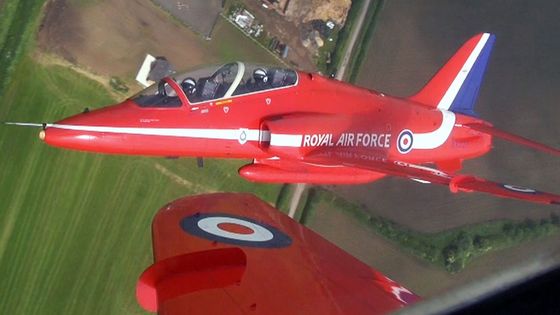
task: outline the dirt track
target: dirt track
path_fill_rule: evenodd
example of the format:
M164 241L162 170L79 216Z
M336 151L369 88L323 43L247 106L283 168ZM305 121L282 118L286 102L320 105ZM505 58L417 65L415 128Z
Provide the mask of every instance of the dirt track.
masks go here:
M198 64L211 62L218 58L202 44L202 38L174 21L163 11L155 8L151 1L129 0L105 0L95 5L81 6L77 9L63 0L50 1L46 16L39 33L39 42L41 46L49 51L62 55L68 60L87 67L98 73L106 75L133 76L147 53L167 56L178 69L186 69Z
M557 14L560 9L560 3L543 1L471 1L463 3L455 2L443 5L440 1L411 2L403 0L388 1L381 12L367 60L358 79L358 84L396 95L410 95L422 86L441 65L470 37L479 32L488 31L496 34L497 39L481 91L476 109L480 116L492 122L499 127L560 148L560 109L558 105L560 80L560 39L555 32L560 26ZM555 207L534 205L529 203L500 199L476 193L452 195L445 187L432 187L400 179L383 179L373 184L353 187L339 187L338 192L368 206L371 211L421 231L436 231L493 219L508 218L516 219L548 217L551 211L559 212ZM546 191L560 193L560 163L557 158L497 140L493 152L480 159L466 162L464 172L503 182L529 186Z

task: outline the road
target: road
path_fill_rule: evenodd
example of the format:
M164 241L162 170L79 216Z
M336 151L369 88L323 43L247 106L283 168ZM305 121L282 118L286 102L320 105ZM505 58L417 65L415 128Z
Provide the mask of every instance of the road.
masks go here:
M360 15L358 17L356 21L356 27L352 31L348 45L341 63L338 68L334 79L343 80L344 75L352 54L353 49L361 29L362 29L367 12L371 2L371 0L365 0L360 11ZM296 184L296 188L293 195L290 203L289 216L294 219L295 214L303 193L306 187L306 184Z
M371 0L365 0L360 11L360 15L358 17L356 21L356 26L350 35L350 40L341 63L339 67L335 76L336 80L342 80L346 71L351 56L354 49L355 44L361 29L362 29L369 6L370 6Z

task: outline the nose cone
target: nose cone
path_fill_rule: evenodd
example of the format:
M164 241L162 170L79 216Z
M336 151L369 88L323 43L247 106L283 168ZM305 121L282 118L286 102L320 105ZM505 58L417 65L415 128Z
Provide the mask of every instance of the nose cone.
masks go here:
M52 146L83 151L97 151L98 143L102 138L102 134L98 132L94 132L86 130L80 130L80 125L72 125L77 129L67 129L69 125L61 125L53 124L53 125L40 132L39 137L46 143Z
M110 132L112 128L118 127L124 124L130 124L126 121L126 117L131 115L124 115L128 107L126 103L123 103L92 111L82 113L48 125L39 135L40 139L52 146L75 150L86 151L90 151L102 153L122 153L122 148L127 146L126 134Z

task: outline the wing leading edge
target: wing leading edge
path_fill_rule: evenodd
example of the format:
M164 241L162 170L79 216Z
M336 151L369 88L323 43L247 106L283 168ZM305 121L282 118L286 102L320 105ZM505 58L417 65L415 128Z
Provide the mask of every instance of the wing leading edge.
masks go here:
M376 271L252 195L223 193L188 197L174 201L160 210L153 221L153 246L155 263L142 274L137 285L137 299L146 310L166 314L327 314L382 314L393 311L415 301L419 298L405 288Z

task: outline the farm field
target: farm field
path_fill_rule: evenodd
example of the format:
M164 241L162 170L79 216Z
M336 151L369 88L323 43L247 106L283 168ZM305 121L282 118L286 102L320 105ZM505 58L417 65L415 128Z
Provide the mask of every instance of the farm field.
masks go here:
M0 130L0 148L2 155L0 166L0 274L4 284L0 290L0 314L110 314L143 313L135 301L134 292L137 277L152 261L150 229L151 219L157 210L171 200L189 194L222 190L233 191L249 191L272 203L276 200L280 185L255 185L236 177L236 170L245 161L207 161L205 169L198 169L194 160L176 160L96 155L54 149L39 142L37 130L1 125ZM19 52L16 58L2 60L4 66L11 66L13 71L1 78L7 85L0 92L0 121L53 121L80 111L86 106L96 108L114 101L102 85L64 67L43 65L33 60L36 56L34 37L38 14L26 16L12 31L26 31L8 46L0 40L0 48ZM41 8L41 2L34 2L32 8Z
M434 73L468 38L479 32L493 32L497 37L476 108L479 115L501 128L556 147L560 147L558 94L560 41L554 30L558 28L557 12L560 7L558 3L547 1L486 1L452 2L430 1L416 2L393 0L384 2L363 64L358 74L356 83L368 88L399 96L411 95L425 84ZM339 195L366 209L373 216L381 216L418 232L434 233L496 220L509 219L520 222L528 218L538 221L560 212L557 207L545 206L496 198L482 194L451 194L446 187L432 187L396 178L386 178L370 184L355 186L339 186L332 189ZM378 267L395 279L404 279L411 288L429 296L486 277L506 268L514 268L517 264L558 252L558 234L536 241L528 242L474 259L463 271L453 275L440 273L406 255L377 256L382 252L391 253L390 248L370 253L356 250L354 254ZM464 173L479 175L490 179L530 186L547 191L560 193L560 170L557 158L497 140L494 144L495 149L486 156L465 163ZM338 235L344 232L328 232L325 224L319 233Z
M134 288L137 277L151 262L150 222L155 212L170 200L189 194L217 191L250 191L273 204L277 200L281 186L249 183L239 178L235 170L246 161L206 160L204 169L198 169L194 160L106 156L53 149L39 142L37 130L0 126L0 201L0 276L5 282L0 291L0 314L117 314L142 313L134 298ZM215 63L225 60L241 59L267 63L274 63L274 58L259 49L225 20L219 19L212 41L205 41L152 7L150 1L134 1L133 9L118 15L107 7L107 3L123 9L126 2L121 0L83 1L52 1L65 6L61 13L68 25L58 26L60 17L52 16L41 26L39 45L104 76L116 75L131 78L146 50L165 55L180 69L203 63ZM101 85L67 68L37 63L34 37L38 25L37 11L19 10L28 20L19 18L12 30L20 33L17 45L3 45L5 29L0 27L0 49L17 48L21 52L0 70L9 69L0 79L0 120L52 121L80 111L85 107L96 108L113 102L112 95ZM482 257L459 274L451 275L408 254L341 213L325 205L308 220L309 226L361 259L422 295L431 296L514 264L530 253L544 253L560 239L556 236ZM434 231L461 226L472 216L480 220L505 217L520 219L530 216L537 218L548 217L552 210L533 212L526 209L499 212L488 208L473 208L469 212L445 199L456 200L446 190L415 185L420 192L409 198L422 198L421 204L399 198L403 186L395 180L384 180L372 185L346 188L344 195L368 206L372 213L383 215L421 231ZM43 1L19 1L39 10ZM7 25L1 14L7 14L3 6L0 10L0 26ZM389 185L385 190L371 189L373 185ZM514 173L511 179L535 180L539 178L518 177ZM65 42L64 31L76 31L68 36L70 42ZM0 0L0 5L12 4L18 1ZM363 193L371 199L365 200L356 197ZM2 91L1 82L9 82L6 88Z
M512 2L498 1L476 1L443 4L439 1L414 2L395 0L387 1L379 15L368 52L357 79L357 84L395 95L410 95L423 86L433 74L468 38L479 32L488 31L496 34L496 40L476 109L478 114L498 127L556 147L560 147L560 130L558 126L559 108L556 103L560 96L556 87L560 84L559 67L560 41L554 30L560 25L556 13L560 7L557 2L543 1L530 2L518 0ZM560 213L556 208L496 198L482 194L452 194L444 187L430 187L404 180L391 178L381 180L372 184L353 187L338 187L337 191L343 196L365 205L375 214L383 216L419 231L435 232L468 224L506 218L521 220L526 218L541 219L549 216L551 212ZM494 150L484 157L466 162L464 172L503 182L517 184L553 192L560 192L560 168L556 157L496 140Z
M184 70L206 64L213 64L240 59L247 61L271 64L275 64L277 59L259 47L223 18L219 17L210 42L183 25L150 1L104 0L85 5L73 1L55 0L50 3L46 10L47 14L39 34L39 44L43 49L62 56L69 61L80 65L97 74L108 76L116 76L130 79L134 77L147 52L155 56L166 56L177 70Z
M422 297L434 297L445 292L480 280L509 268L513 269L525 263L526 251L532 251L539 254L532 257L536 260L555 255L555 251L549 251L560 239L558 216L552 220L548 219L545 223L524 221L519 223L509 220L496 221L464 226L435 233L419 233L389 221L382 217L370 215L366 210L334 195L321 188L316 188L309 192L310 199L306 204L305 219L306 225L324 237L366 263L404 285ZM471 239L471 247L455 255L455 264L448 264L445 259L446 248L457 247L467 239ZM472 240L477 238L486 240L482 242ZM452 272L456 267L460 267L456 272ZM464 268L460 266L461 262L465 263Z
M151 248L150 227L152 217L159 208L175 198L194 193L223 190L234 191L251 191L271 202L275 201L279 186L250 184L237 177L236 170L240 163L225 161L207 161L205 169L198 169L193 160L173 160L95 155L54 149L40 143L35 130L2 126L0 137L0 148L4 153L0 168L0 199L3 203L0 219L0 275L5 282L1 289L0 314L84 314L137 313L139 309L134 298L134 285L138 276L151 262ZM0 119L40 121L55 119L78 111L86 100L94 106L109 103L111 99L100 85L77 75L73 71L58 67L44 68L24 58L5 94Z

